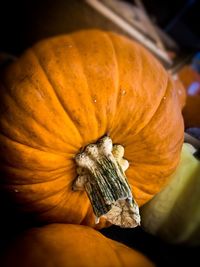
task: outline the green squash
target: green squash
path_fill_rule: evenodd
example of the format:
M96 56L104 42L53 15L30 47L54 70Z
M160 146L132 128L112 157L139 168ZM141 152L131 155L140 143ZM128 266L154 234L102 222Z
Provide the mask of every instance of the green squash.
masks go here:
M184 243L190 245L200 245L200 162L194 155L196 150L191 144L184 143L182 148L181 159L178 167L172 176L170 181L163 190L153 197L153 199L144 205L141 209L141 223L143 228L148 232L152 234L157 235L169 242L174 243Z

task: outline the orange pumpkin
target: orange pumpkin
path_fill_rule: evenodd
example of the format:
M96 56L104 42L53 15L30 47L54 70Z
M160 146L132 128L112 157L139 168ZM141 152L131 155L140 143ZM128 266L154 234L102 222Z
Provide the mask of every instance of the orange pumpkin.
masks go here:
M179 72L179 77L181 81L185 88L185 91L187 95L186 98L186 102L183 109L183 115L185 128L196 127L200 127L200 96L197 91L195 94L191 95L192 94L188 91L192 83L200 83L200 76L198 72L193 69L190 65L185 65Z
M53 224L42 227L30 229L19 236L14 240L6 250L2 257L1 262L1 267L37 267L41 266L48 267L109 267L152 267L154 266L144 255L120 243L105 237L100 233L93 229L85 226L75 225Z
M185 107L183 109L183 116L184 120L185 128L196 127L200 127L200 95L196 95L194 96L187 95L187 98Z
M153 56L137 43L115 33L96 30L88 30L51 38L41 41L28 50L1 75L0 92L0 133L1 155L1 192L9 203L22 212L31 214L38 220L48 222L65 222L95 226L95 217L89 200L85 192L73 192L72 186L77 175L76 170L75 157L80 149L106 135L110 137L113 143L122 145L125 150L125 157L129 162L129 168L126 174L134 200L140 206L153 197L167 182L169 177L178 164L183 138L183 124L179 99L170 76ZM98 228L106 225L104 218L100 218ZM127 169L122 167L117 170L123 172ZM125 197L130 201L130 191Z
M175 89L177 90L177 94L179 99L179 102L182 110L185 107L186 103L186 97L187 99L186 91L185 87L178 74L176 74L172 76L174 84Z

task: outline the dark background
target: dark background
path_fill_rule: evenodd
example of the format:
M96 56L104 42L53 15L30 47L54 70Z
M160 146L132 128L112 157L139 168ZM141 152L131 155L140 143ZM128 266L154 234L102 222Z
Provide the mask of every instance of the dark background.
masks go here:
M200 262L199 258L200 252L200 247L190 247L183 245L173 245L166 242L157 237L151 235L147 233L140 227L133 229L124 229L114 226L106 229L101 230L102 233L108 237L114 239L123 243L143 253L155 263L157 267L169 267L173 266L175 267L182 266L192 267L199 266Z
M85 4L83 0L28 0L30 1L20 0L16 1L10 0L0 0L0 51L5 51L14 54L20 54L26 47L31 45L39 39L54 35L73 31L78 29L87 28L96 28L111 29L120 32L120 30L113 23L99 15L96 11ZM180 46L188 50L196 50L200 49L200 0L168 0L163 1L155 0L143 0L146 9L151 18L166 32L177 41ZM127 0L127 2L133 3L135 0Z
M19 56L24 50L35 42L43 38L62 33L70 32L78 29L87 28L95 28L110 29L119 32L121 30L108 20L102 17L95 11L91 8L87 6L80 0L46 0L40 1L34 0L25 1L21 0L15 1L8 0L0 2L0 51ZM150 15L158 25L175 39L179 45L188 51L198 51L200 48L200 1L189 1L183 0L173 1L143 0L144 3ZM199 247L194 248L183 246L170 245L163 241L146 233L139 227L135 229L123 229L113 226L100 232L109 237L122 242L142 252L155 262L159 266L195 266L200 264L199 255L200 251ZM6 223L1 228L3 233L0 240L0 250L3 244L7 242L9 238L6 232ZM15 232L15 223L13 220L8 227L10 232Z
M200 15L200 0L171 0L167 1L149 0L143 0L143 4L144 3L147 10L150 15L164 31L170 35L173 39L177 41L180 46L185 48L189 50L194 49L200 49L200 21L199 23Z

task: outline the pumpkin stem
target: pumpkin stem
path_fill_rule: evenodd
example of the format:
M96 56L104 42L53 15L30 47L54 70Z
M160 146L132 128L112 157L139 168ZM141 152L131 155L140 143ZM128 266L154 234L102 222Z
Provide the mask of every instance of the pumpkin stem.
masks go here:
M128 183L124 171L128 168L129 164L127 160L123 159L124 149L121 145L113 145L111 139L107 136L102 138L95 144L89 144L84 150L84 151L76 155L75 160L78 166L77 170L78 176L73 185L73 190L83 190L85 189L90 200L97 219L96 223L98 223L100 217L103 216L110 222L121 227L137 227L140 223L139 207L134 200Z

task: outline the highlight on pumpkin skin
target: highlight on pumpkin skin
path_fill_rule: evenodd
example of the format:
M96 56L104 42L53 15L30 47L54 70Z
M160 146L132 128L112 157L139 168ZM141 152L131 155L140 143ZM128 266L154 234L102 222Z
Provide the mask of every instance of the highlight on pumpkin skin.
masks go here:
M153 263L145 256L138 252L120 243L106 237L97 231L89 227L69 224L52 224L41 227L33 228L28 230L20 235L13 241L11 243L0 258L1 267L70 267L154 267Z
M186 95L186 91L185 87L180 78L178 74L173 74L172 76L171 74L172 81L174 84L174 88L177 93L177 97L178 97L181 109L183 109L184 108L186 104L186 100L187 96Z
M132 228L140 225L140 221L139 208L136 202L134 201L131 190L124 172L128 169L129 164L128 161L123 158L124 152L123 146L119 145L113 145L110 137L106 136L98 140L97 144L90 144L80 153L76 154L75 160L78 166L77 169L78 176L73 185L73 190L86 190L88 196L91 202L96 219L95 222L98 223L100 217L103 217L111 223L119 226Z

